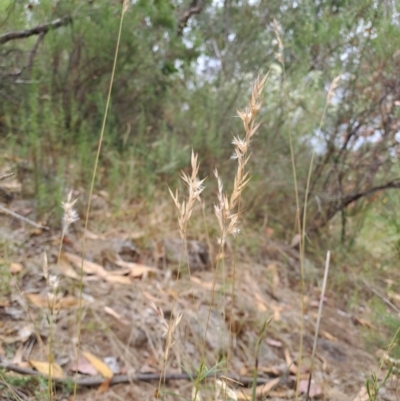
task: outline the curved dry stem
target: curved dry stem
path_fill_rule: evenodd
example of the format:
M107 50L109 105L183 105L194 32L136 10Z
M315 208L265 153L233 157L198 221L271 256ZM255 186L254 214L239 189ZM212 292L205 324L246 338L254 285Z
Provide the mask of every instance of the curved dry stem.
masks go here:
M82 308L83 277L83 266L86 248L86 238L87 234L92 195L93 195L95 179L97 172L100 154L101 152L107 119L114 79L120 45L124 15L128 9L128 1L124 0L122 6L119 28L113 64L110 81L105 108L97 151L94 164L88 199L82 244L82 261L80 269L80 279L79 302L77 325L78 325L77 330L78 339L77 344L77 354L76 352L77 361L79 360L79 356L81 328ZM76 401L77 389L76 380L74 380L73 400Z

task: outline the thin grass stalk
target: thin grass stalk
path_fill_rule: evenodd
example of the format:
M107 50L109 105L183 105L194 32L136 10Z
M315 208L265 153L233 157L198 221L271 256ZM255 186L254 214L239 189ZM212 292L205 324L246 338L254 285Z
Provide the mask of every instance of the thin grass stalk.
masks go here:
M55 305L57 293L57 284L54 287L54 292L48 294L48 314L49 330L48 353L48 363L49 367L48 374L48 392L49 400L53 400L55 395L53 391L53 379L52 374L54 358L54 319ZM47 275L46 279L48 287L50 287L50 277Z
M9 390L16 401L22 401L22 400L18 395L16 392L16 391L13 386L11 386L1 372L0 373L0 384L3 385L9 389L7 390Z
M308 173L306 187L303 209L303 218L301 224L300 214L300 210L296 171L292 139L291 132L289 133L290 139L290 146L295 186L297 211L296 212L296 216L299 226L299 231L300 241L299 245L300 249L301 285L301 293L302 297L301 310L302 315L300 331L300 343L299 347L298 370L296 380L296 392L295 399L298 400L298 391L300 379L304 331L304 319L305 307L304 303L305 289L305 274L304 269L305 253L306 228L308 197L309 195L311 179L315 154L315 150L313 150ZM341 75L338 75L332 82L328 91L324 108L319 125L319 132L321 129L326 115L327 109L333 96L334 92L338 85Z
M83 291L83 267L86 250L86 240L88 227L90 208L91 210L91 201L94 189L95 178L97 174L98 164L103 142L108 113L115 74L119 51L123 24L124 16L128 9L129 0L123 0L120 21L112 69L104 114L101 128L99 141L95 159L90 187L86 212L84 230L82 242L82 262L80 268L79 293L79 301L77 325L77 333L78 337L77 342L77 362L79 359L81 337L82 299ZM77 394L77 381L74 379L73 400L75 401ZM77 378L77 372L74 377Z
M300 264L301 286L301 314L302 318L300 324L300 338L299 349L298 368L296 380L296 387L295 400L298 401L298 389L300 380L301 362L302 355L303 349L304 325L305 306L304 301L305 285L304 262L303 242L301 226L300 207L296 166L294 156L293 141L292 137L291 130L289 130L289 141L293 174L294 184L295 189L296 209L296 223L300 240L299 247L300 245Z
M330 264L330 251L327 252L323 282L321 292L319 305L316 325L314 339L312 352L311 359L310 373L307 390L306 397L306 401L309 401L309 396L311 385L313 370L314 366L315 356L317 346L318 336L323 305L329 270Z
M300 380L301 362L303 348L304 326L305 303L304 305L305 285L304 260L304 243L301 223L300 206L300 202L298 186L297 173L294 153L292 131L289 129L289 143L293 176L296 207L295 225L297 226L298 233L300 240L299 244L300 254L301 291L301 312L302 318L300 324L300 338L299 349L298 368L296 380L296 385L295 400L298 401L298 389ZM278 40L279 52L277 56L278 61L281 63L283 71L283 85L285 81L285 67L283 55L283 42L280 36L277 22L274 18L274 30L277 40ZM306 195L307 197L307 190Z
M262 103L259 99L264 88L268 76L268 72L262 79L258 76L254 85L248 107L241 111L237 111L238 116L242 121L245 133L245 138L234 137L232 142L235 147L232 159L237 160L237 168L234 180L234 186L231 194L229 198L223 192L223 185L216 170L215 174L218 184L218 196L219 204L214 206L221 233L220 241L219 260L217 267L224 261L223 254L227 235L237 236L240 231L239 222L239 218L241 214L241 201L242 193L250 179L249 172L245 170L250 157L249 149L252 138L258 130L260 124L256 122L256 118L261 108ZM235 302L235 294L237 242L237 238L235 238L235 247L232 268L231 307L229 321L229 339L227 359L227 365L229 361L233 338L232 332L233 316L233 310ZM213 299L212 297L207 320L206 332L207 334L208 325ZM218 268L215 271L213 289L215 286ZM213 290L212 296L215 294Z
M177 189L174 194L169 187L169 192L178 212L178 220L180 236L182 240L182 245L176 280L177 282L179 280L181 268L181 264L184 252L186 251L186 259L189 276L191 275L189 261L189 256L187 246L187 232L188 224L193 212L196 201L202 202L201 201L200 195L204 189L204 183L205 179L201 180L198 177L199 166L198 157L192 150L191 161L192 172L190 176L182 171L181 178L188 188L188 196L184 199L180 201L179 194ZM168 335L164 351L163 362L158 386L157 393L160 394L163 377L165 386L165 374L169 351L173 344L172 340L168 342L168 339L172 339L173 332L179 323L181 317L177 316L175 323L172 322L173 314L171 313L168 325ZM174 298L171 309L173 313L176 303L176 298ZM204 204L202 208L204 214Z

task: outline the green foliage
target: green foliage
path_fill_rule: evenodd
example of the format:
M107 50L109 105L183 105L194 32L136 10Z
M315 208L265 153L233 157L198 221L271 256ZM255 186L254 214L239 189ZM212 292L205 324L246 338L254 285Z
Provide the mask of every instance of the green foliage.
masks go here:
M188 150L192 147L200 154L203 176L210 176L217 166L225 176L232 174L230 160L232 135L241 135L242 127L232 110L245 103L255 74L270 70L261 127L252 147L252 172L254 184L244 199L248 216L255 222L266 218L277 234L290 240L295 230L296 203L294 199L291 150L293 146L300 200L303 204L311 154L316 151L310 189L308 223L311 229L320 229L341 212L342 237L352 233L347 206L340 203L345 196L364 191L393 177L394 154L399 145L394 138L397 129L392 122L400 112L394 105L396 98L399 30L386 6L374 7L372 0L355 2L337 1L313 3L306 1L236 1L207 3L199 13L191 15L182 32L178 29L189 4L165 0L137 1L128 9L122 31L120 50L101 160L102 171L96 182L97 186L110 190L118 197L150 197L161 183L173 186L179 171L188 164ZM41 39L35 35L6 42L0 49L1 72L5 78L0 83L0 138L20 168L22 162L31 169L23 189L38 199L39 212L53 208L68 187L88 187L102 119L115 49L121 7L119 2L99 1L54 2L42 0L38 2L19 1L5 5L9 16L0 22L2 32L25 29L70 15L74 22L51 30ZM381 144L364 140L379 127L383 126L385 142ZM327 105L327 89L338 74L342 76ZM364 212L359 206L352 209L354 215ZM347 134L350 138L345 147L342 140ZM360 143L359 153L353 147Z
M367 391L369 399L369 401L374 401L378 400L378 396L379 392L384 386L389 378L392 372L392 369L389 369L385 377L382 381L380 384L375 373L371 374L371 378L367 379L366 384Z

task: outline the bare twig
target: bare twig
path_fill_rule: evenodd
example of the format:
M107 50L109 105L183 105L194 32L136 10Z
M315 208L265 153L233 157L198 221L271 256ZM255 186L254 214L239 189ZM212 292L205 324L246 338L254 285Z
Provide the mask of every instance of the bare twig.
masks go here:
M43 33L47 33L49 30L58 28L72 23L72 18L69 16L65 16L67 17L59 18L49 23L36 26L36 27L27 30L17 31L13 31L0 35L0 44L7 43L9 41L29 37L35 35L39 35Z
M49 230L49 228L45 226L38 224L33 221L14 212L0 204L0 211L1 211L7 214L35 227L40 229Z
M14 175L16 173L10 173L0 176L0 181L4 180Z
M369 283L365 280L363 280L364 283L366 287L370 290L384 302L389 306L396 312L399 314L400 314L400 309L393 304L388 298L381 294L375 289L369 285Z
M161 377L167 381L186 380L195 380L197 377L197 373L188 374L188 373L175 374L143 373L145 374L129 375L117 375L112 378L110 385L113 385L121 383L128 383L134 381L158 381ZM35 370L29 368L25 368L6 362L2 362L0 365L1 368L25 375L34 376L39 376L44 377L43 374ZM243 377L236 375L227 375L220 372L213 372L205 377L212 378L218 377L220 378L224 378L238 382L244 385L252 385L254 381L254 377ZM100 377L94 377L92 378L85 378L76 380L77 386L88 387L99 386L104 382L104 378ZM70 383L75 382L74 378L65 378L61 379L53 378L56 383ZM257 378L257 384L265 384L270 382L271 378Z

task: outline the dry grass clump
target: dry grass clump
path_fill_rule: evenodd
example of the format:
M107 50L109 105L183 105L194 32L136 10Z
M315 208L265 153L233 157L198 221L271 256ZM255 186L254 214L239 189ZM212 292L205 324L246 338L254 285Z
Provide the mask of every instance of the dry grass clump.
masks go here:
M262 106L261 95L267 79L267 74L262 78L258 77L253 87L248 107L243 110L237 112L238 116L242 121L245 133L244 138L237 136L233 137L234 152L231 159L237 161L237 165L232 192L229 196L223 192L223 184L217 170L215 170L218 186L218 202L214 207L220 231L218 260L222 260L223 252L227 236L232 235L236 236L240 231L239 222L242 192L250 180L249 173L246 169L250 156L249 148L253 137L261 124L256 122L256 118ZM178 191L174 192L169 188L170 194L178 211L178 218L179 232L183 243L182 256L187 249L186 243L188 223L192 215L196 201L201 201L200 196L204 188L204 179L200 180L198 176L199 167L198 156L192 150L191 161L192 173L189 175L183 172L180 177L188 188L188 194L186 199L180 200ZM166 339L164 358L164 371L168 360L169 351L173 344L172 335L180 320L182 315L178 315L174 322L167 323L158 308L153 305L154 309L159 313L163 323L164 332ZM210 299L208 314L205 324L205 330L201 353L202 361L198 371L204 370L206 339L210 321L210 316L214 301L214 295L218 269L215 269L213 287ZM197 399L199 395L200 380L199 375L194 384L193 399ZM234 285L232 285L232 302L233 298ZM161 384L160 380L158 391L160 391ZM177 273L179 278L180 266Z

